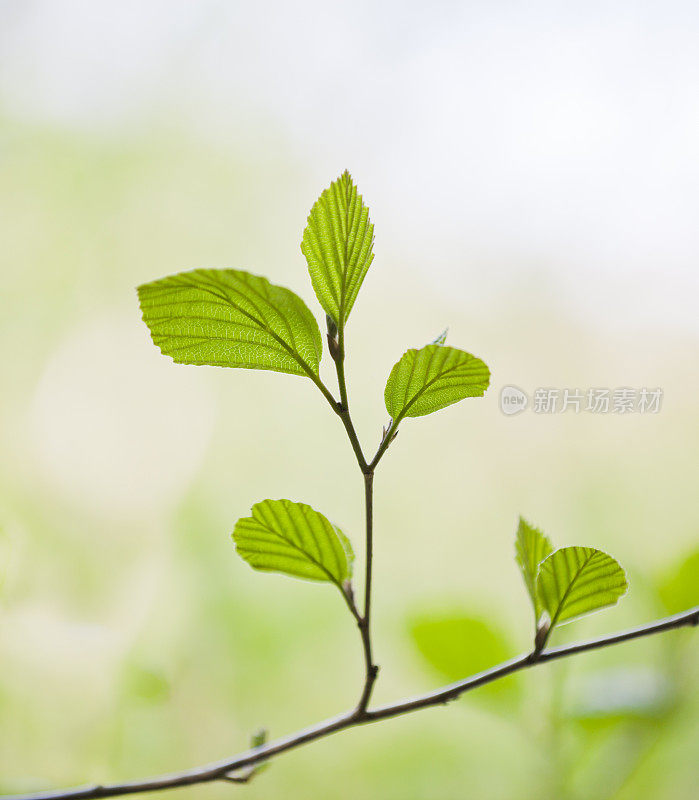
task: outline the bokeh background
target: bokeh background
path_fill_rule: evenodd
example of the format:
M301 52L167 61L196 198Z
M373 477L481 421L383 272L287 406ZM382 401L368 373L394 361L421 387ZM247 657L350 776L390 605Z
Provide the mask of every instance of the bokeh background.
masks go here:
M493 369L489 394L404 425L376 480L375 648L382 670L375 697L380 702L428 689L527 649L532 614L512 556L518 513L540 526L559 544L589 544L610 551L626 566L632 589L619 606L562 629L558 641L620 629L699 603L697 545L699 161L699 7L694 2L294 2L1 0L0 16L0 790L5 793L137 777L213 761L243 749L259 726L278 736L343 710L356 700L363 660L352 621L332 588L256 573L236 557L229 535L237 518L266 496L309 502L346 530L362 554L362 485L341 427L308 380L276 374L175 366L153 347L138 314L136 284L197 265L245 268L293 288L318 312L299 247L306 216L319 191L349 167L369 204L376 229L375 258L348 327L350 397L365 449L374 450L387 417L381 398L387 373L405 348L430 341L448 324L450 343L480 355ZM246 789L217 784L180 791L179 797L392 798L689 799L699 780L699 640L689 630L549 665L441 708L335 736L280 758ZM506 383L523 387L663 387L660 414L501 414L497 394Z

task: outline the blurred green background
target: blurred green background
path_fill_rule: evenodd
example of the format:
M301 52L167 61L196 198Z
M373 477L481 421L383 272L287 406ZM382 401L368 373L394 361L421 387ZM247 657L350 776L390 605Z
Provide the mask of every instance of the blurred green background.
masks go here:
M346 166L354 173L376 225L376 256L347 328L350 396L365 450L374 451L387 416L381 400L386 376L406 347L422 345L449 325L449 343L480 355L494 372L488 395L404 424L376 479L375 652L382 669L374 699L385 702L437 686L528 648L532 614L512 556L517 517L521 512L560 545L582 544L605 548L627 568L631 589L619 606L562 629L558 641L615 630L699 603L697 539L697 211L697 10L689 4L623 3L582 11L571 4L439 3L429 13L416 4L298 4L6 2L0 5L0 362L0 793L140 777L216 760L241 750L260 726L279 736L348 708L356 699L363 671L358 636L339 596L328 587L253 572L236 555L228 534L254 502L270 496L309 502L341 526L362 552L362 483L342 429L310 382L286 375L175 366L152 346L137 309L136 284L197 265L245 268L292 288L318 313L299 246L306 215L319 192ZM180 790L180 797L397 798L694 798L699 777L699 637L682 630L546 666L471 694L451 706L344 733L281 757L246 788L216 785ZM497 395L507 383L522 387L663 387L660 414L501 414Z

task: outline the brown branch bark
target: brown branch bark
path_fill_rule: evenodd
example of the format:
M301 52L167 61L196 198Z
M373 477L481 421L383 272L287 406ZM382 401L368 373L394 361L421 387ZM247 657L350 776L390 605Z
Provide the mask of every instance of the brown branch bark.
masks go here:
M357 709L327 720L304 730L225 760L200 767L144 780L108 785L95 785L63 790L0 797L0 800L86 800L170 789L229 779L231 773L254 765L280 754L342 730L414 712L422 709L445 704L478 687L535 665L679 628L699 625L699 606L681 613L631 629L594 639L519 656L485 671L435 691L374 709Z

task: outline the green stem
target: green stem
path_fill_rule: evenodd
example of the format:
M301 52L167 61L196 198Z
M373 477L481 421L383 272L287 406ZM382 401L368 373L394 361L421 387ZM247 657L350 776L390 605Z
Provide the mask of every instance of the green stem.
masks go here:
M364 612L359 625L365 656L365 683L357 706L356 713L360 714L364 713L368 705L376 679L378 675L379 667L373 661L371 633L370 625L371 621L372 572L373 554L373 472L368 472L364 474L365 486L366 538L366 559L365 582Z
M349 439L359 466L363 473L368 469L368 466L350 416L347 408L342 402L338 402L319 377L311 372L307 374L323 395L334 412L340 417Z
M346 384L344 365L345 356L344 341L344 326L338 329L338 355L335 361L336 369L338 380L338 385L340 393L340 401L343 408L349 411L349 407Z
M362 451L350 413L344 365L345 354L344 343L344 325L338 328L338 343L337 352L334 357L340 395L340 408L338 412L343 422L364 478L365 496L366 539L365 554L364 610L362 615L355 613L363 647L365 663L365 680L355 713L361 714L366 710L378 673L378 667L373 661L371 634L370 628L373 554L373 482L374 472L367 463Z
M399 424L402 420L402 417L398 417L394 420L392 420L390 425L384 436L376 453L369 466L369 470L375 470L378 464L393 440L397 433Z

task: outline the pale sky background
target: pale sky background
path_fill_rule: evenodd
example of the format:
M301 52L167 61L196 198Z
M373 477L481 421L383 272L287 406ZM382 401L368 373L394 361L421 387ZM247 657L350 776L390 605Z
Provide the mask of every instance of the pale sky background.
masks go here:
M347 165L381 214L382 233L396 258L405 257L406 269L436 271L447 293L453 280L473 286L487 299L534 279L552 287L582 319L603 326L699 330L697 307L699 238L699 6L694 2L367 2L222 2L218 0L123 0L119 3L70 0L1 0L0 5L0 106L6 114L112 135L133 134L168 120L206 141L276 153L280 142L321 187Z

